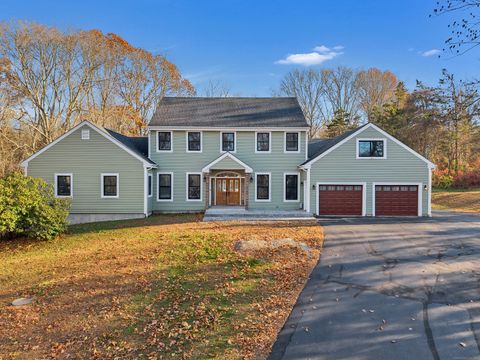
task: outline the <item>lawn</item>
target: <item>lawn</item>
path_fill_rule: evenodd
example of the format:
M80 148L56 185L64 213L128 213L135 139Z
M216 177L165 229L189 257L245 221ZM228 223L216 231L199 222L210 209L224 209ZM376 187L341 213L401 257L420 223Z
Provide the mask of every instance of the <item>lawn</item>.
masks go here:
M314 222L288 222L254 223L250 222L204 223L198 215L161 215L139 220L72 226L68 234L48 243L24 240L0 241L0 358L92 357L99 358L265 358L311 270L318 258L323 238L322 229ZM234 251L234 241L249 239L269 240L287 238L304 242L314 249L309 256L300 250L289 248L245 254ZM33 305L14 307L8 303L21 296L36 296Z
M440 191L434 191L432 194L432 207L435 209L444 210L448 210L464 212L471 212L480 213L480 189L473 189L471 190L462 190Z

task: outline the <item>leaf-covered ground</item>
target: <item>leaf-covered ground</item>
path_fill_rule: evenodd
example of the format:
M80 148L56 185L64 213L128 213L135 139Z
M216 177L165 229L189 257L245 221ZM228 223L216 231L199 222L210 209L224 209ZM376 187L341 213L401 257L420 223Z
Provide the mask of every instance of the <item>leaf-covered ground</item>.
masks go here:
M448 210L464 212L469 212L480 213L480 190L475 191L450 191L432 192L432 205L433 209Z
M203 223L197 215L165 215L130 221L92 224L72 227L69 234L50 242L38 242L22 240L0 242L0 358L43 358L47 357L78 358L265 358L319 254L323 238L322 229L314 222L256 222ZM304 242L314 249L310 257L299 250L284 248L245 255L238 254L233 247L235 240L267 240L289 238ZM36 300L31 306L13 307L9 303L20 296L35 296Z

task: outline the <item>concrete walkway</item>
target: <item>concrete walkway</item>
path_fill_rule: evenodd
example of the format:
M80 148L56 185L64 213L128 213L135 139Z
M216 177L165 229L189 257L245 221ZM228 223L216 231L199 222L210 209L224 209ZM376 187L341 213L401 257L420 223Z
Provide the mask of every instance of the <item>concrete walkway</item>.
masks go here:
M282 221L305 220L314 220L314 217L302 210L257 210L245 209L244 207L228 206L215 206L206 210L204 216L204 221Z
M269 359L347 359L351 360L378 359L480 359L480 216L437 212L432 219L333 219L319 220L326 230L326 243L319 263L314 270L273 348Z

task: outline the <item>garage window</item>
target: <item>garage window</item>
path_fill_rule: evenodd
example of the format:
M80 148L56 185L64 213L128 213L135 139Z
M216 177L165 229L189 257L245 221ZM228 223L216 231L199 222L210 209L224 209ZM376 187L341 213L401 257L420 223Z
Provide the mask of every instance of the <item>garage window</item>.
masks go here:
M357 158L373 158L384 159L386 158L385 153L385 140L381 139L382 140L368 140L359 139L357 142Z

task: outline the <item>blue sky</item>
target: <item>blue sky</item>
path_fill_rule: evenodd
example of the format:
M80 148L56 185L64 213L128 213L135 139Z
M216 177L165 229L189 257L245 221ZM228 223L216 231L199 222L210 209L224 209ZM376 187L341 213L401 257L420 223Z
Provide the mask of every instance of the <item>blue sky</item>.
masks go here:
M99 29L104 32L114 32L133 44L153 52L166 55L199 90L210 80L221 81L228 85L234 94L244 96L268 96L276 89L282 76L294 67L326 68L341 65L357 68L375 67L393 72L411 88L415 86L415 79L419 79L430 85L436 84L442 68L447 68L459 78L479 78L480 50L475 50L459 57L424 56L442 49L444 39L448 36L449 16L429 18L436 0L360 0L274 1L249 0L199 1L92 1L88 0L76 1L18 1L2 0L1 20L31 20L65 29Z

